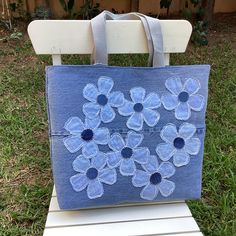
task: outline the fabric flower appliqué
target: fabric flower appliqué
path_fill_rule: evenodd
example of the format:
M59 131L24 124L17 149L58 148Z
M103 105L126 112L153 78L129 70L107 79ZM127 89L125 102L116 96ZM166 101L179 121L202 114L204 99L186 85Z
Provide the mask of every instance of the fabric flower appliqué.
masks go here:
M160 134L161 138L167 143L161 143L157 145L156 151L161 160L166 161L168 161L173 155L173 164L177 167L183 166L188 164L190 160L190 155L197 155L200 149L201 143L199 138L194 138L193 135L194 135L196 131L196 127L192 124L188 123L184 123L179 127L179 131L177 131L177 127L173 124L169 124L163 127Z
M113 80L109 77L101 76L98 80L97 87L93 84L88 84L84 87L83 92L83 97L90 101L89 103L85 103L83 106L83 112L88 119L92 119L98 116L100 116L101 121L105 123L108 123L112 121L115 117L115 113L112 107L117 107L115 108L122 106L124 103L124 94L118 91L114 92L111 92L112 88L113 88L114 84Z
M147 200L154 200L157 196L160 191L161 196L167 197L171 195L174 191L175 187L175 183L167 179L174 175L175 171L175 169L172 163L168 162L163 162L159 165L158 161L156 156L150 156L149 159L148 163L143 165L142 166L144 170L136 170L135 174L132 179L132 184L136 187L144 187L140 193L140 197Z
M93 199L101 197L104 193L103 183L104 184L113 185L117 180L117 175L115 169L112 169L105 167L106 163L106 157L104 153L98 152L99 153L90 160L82 155L81 155L76 158L73 163L73 168L76 172L80 172L70 178L70 182L73 188L76 192L79 192L87 188L87 195L89 199Z
M63 140L65 147L72 153L74 153L78 151L82 148L82 154L86 157L90 157L95 156L98 152L98 144L102 145L106 145L107 144L110 137L109 130L106 128L98 128L101 122L99 117L96 118L92 120L86 118L84 124L79 117L72 117L67 120L67 121L64 126L64 127L68 132L69 130L70 135L69 137L65 137Z
M143 135L137 133L133 131L129 131L128 133L125 142L119 133L116 133L112 135L109 144L108 142L109 147L114 151L112 152L107 153L107 163L109 167L114 168L119 166L120 172L123 176L129 176L134 174L136 170L136 167L135 162L140 163L138 164L143 164L147 162L150 154L149 149L145 147L138 147L141 143L143 139Z
M204 105L204 98L202 95L196 94L199 90L200 89L200 85L199 81L191 78L187 79L183 85L180 78L170 78L166 80L165 85L166 87L171 93L163 95L161 99L163 105L166 110L171 110L175 109L175 118L179 120L186 120L190 118L191 114L191 109L194 111L200 111L203 109Z
M126 116L130 116L126 124L128 128L138 131L142 130L143 126L143 120L150 127L154 127L157 123L159 120L160 116L159 112L152 110L158 108L161 106L161 102L159 97L158 94L154 93L149 93L146 97L146 92L144 88L140 87L135 87L130 90L130 96L132 100L132 101L125 100L124 105L118 108L118 111L120 115Z

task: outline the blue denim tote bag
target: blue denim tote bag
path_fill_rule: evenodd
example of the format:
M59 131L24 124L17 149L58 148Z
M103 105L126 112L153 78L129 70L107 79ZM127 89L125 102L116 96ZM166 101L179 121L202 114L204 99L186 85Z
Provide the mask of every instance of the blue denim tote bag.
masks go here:
M125 16L121 15L115 16L107 12L103 13L92 20L92 28L95 46L94 55L96 65L80 66L67 65L57 66L48 66L46 72L47 76L46 89L50 132L51 155L54 179L59 206L63 209L79 209L122 204L153 202L192 199L200 198L201 192L202 167L205 129L205 114L207 105L208 87L210 65L164 66L163 47L160 24L158 20L138 14ZM107 59L105 33L105 19L121 19L141 18L149 44L151 67L129 67L107 66Z

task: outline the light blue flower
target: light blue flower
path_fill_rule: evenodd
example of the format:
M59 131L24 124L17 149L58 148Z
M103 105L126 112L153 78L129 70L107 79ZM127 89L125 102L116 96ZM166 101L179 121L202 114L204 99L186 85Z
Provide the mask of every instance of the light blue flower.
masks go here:
M161 100L164 107L168 110L175 110L175 115L176 119L181 120L186 120L190 118L191 114L191 110L196 111L200 111L203 109L204 105L204 97L201 95L196 93L200 90L200 85L199 81L191 78L187 79L183 85L180 78L170 78L166 80L165 85L166 87L171 93L166 94L162 96Z
M137 133L133 131L129 131L127 135L126 141L125 142L119 133L117 133L113 134L108 144L109 146L113 151L114 152L111 152L107 153L107 163L109 167L114 168L119 166L120 172L123 176L129 176L134 174L136 170L136 167L135 162L142 164L146 163L150 154L149 149L145 147L138 147L141 143L143 139L143 135Z
M96 156L94 156L91 160L81 155L76 158L73 163L73 168L76 172L80 172L70 178L70 182L73 188L76 192L79 192L87 188L87 195L89 199L94 199L100 197L104 194L103 183L105 184L112 185L117 181L117 175L115 169L112 169L105 167L106 163L106 156L103 152L98 152Z
M99 117L96 118L92 120L86 118L84 124L79 117L72 117L67 120L67 121L64 126L64 127L70 134L70 136L63 139L64 144L67 149L72 153L74 153L78 151L82 148L82 154L86 157L90 157L95 156L98 152L98 144L102 145L106 145L107 144L110 137L109 130L106 128L98 128L101 122Z
M154 127L157 123L159 121L160 115L158 112L153 110L161 106L161 102L159 97L158 94L154 93L149 93L145 99L146 92L144 88L140 87L135 87L130 90L130 96L132 100L132 101L125 100L124 105L118 108L118 111L120 115L126 116L130 116L126 124L128 128L138 131L142 130L143 126L143 120L150 127Z
M199 138L194 138L193 135L194 135L196 131L196 127L192 124L188 123L184 123L179 127L179 131L177 131L177 127L173 124L169 124L163 127L160 134L161 138L167 143L161 143L157 145L156 151L161 160L166 161L168 161L173 155L173 162L176 167L178 167L183 166L188 164L190 160L190 155L197 155L200 149L201 143Z
M98 80L97 88L94 84L88 84L84 87L83 91L83 95L86 99L90 101L90 102L83 105L83 112L88 119L93 119L97 117L98 116L100 116L102 122L107 123L111 122L115 117L115 113L112 107L117 107L115 108L122 106L124 103L124 94L118 91L114 92L111 92L112 88L113 88L114 84L113 80L109 77L101 76Z
M159 166L156 156L150 156L149 159L148 163L143 165L142 166L144 170L136 170L136 171L132 179L132 182L135 187L141 187L145 186L142 190L140 194L140 197L147 200L152 200L156 198L160 190L161 195L165 197L169 196L174 192L175 188L175 183L167 179L174 175L175 171L175 169L172 163L168 162L162 162Z

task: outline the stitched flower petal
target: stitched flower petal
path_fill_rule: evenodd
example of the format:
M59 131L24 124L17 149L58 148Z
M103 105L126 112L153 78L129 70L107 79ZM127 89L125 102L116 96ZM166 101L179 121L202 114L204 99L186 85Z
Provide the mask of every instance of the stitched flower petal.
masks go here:
M112 121L115 117L115 113L113 109L110 105L106 104L108 105L106 105L103 107L101 107L101 119L104 123L108 123Z
M100 117L95 117L97 118L90 119L86 118L85 121L85 125L87 129L93 129L91 130L98 128L101 122Z
M93 84L88 84L84 87L83 92L83 96L88 100L92 102L96 102L98 94L98 91L95 85Z
M96 156L93 157L91 162L91 166L95 167L97 170L101 170L106 165L107 157L104 153L100 152L98 152Z
M201 144L200 139L196 138L192 138L188 140L185 143L185 148L184 146L185 151L191 155L197 155L200 149Z
M150 155L150 152L148 148L144 147L139 147L141 148L135 148L133 151L133 157L135 161L141 164L143 164L147 163L148 159Z
M168 178L174 175L175 171L175 168L172 163L168 162L162 162L159 167L158 170L159 173L161 174L162 178Z
M166 87L169 91L177 96L179 95L179 94L183 89L182 83L180 79L181 78L170 78L166 80L165 85Z
M138 131L142 130L143 124L143 118L141 113L135 112L135 113L131 115L131 116L128 120L126 124L128 128L132 129L136 131Z
M123 158L121 161L120 168L120 173L125 176L129 176L134 174L136 170L136 167L134 162L132 158L126 159Z
M136 88L132 88L130 91L130 93L131 99L132 99L134 103L143 103L145 96L146 92L144 88L140 87L134 87Z
M125 100L124 104L120 107L118 109L119 114L124 116L128 116L134 113L134 108L133 110L134 103L133 103L129 101Z
M204 97L201 95L195 94L197 95L193 94L195 95L191 95L189 98L188 102L187 102L191 108L192 109L195 111L201 111L203 109L204 105Z
M107 163L110 168L112 168L117 167L120 163L121 159L122 161L122 157L120 153L121 152L108 152L110 153L106 153L107 157Z
M109 139L109 132L108 128L99 128L95 131L94 136L94 141L98 144L106 145L108 143Z
M63 138L63 142L65 146L69 152L74 153L81 149L82 145L83 147L84 142L81 138L80 136L68 136L70 137Z
M112 79L108 77L103 76L99 78L98 81L98 86L99 92L100 92L105 95L106 95L110 92L114 85L114 83Z
M144 187L140 194L141 198L148 200L153 200L155 197L156 199L156 197L158 193L158 189L156 185L148 184L148 185Z
M88 178L83 174L77 174L75 175L70 178L70 182L74 190L77 192L81 191L86 188L89 182L88 183Z
M90 166L90 162L89 159L86 158L82 155L79 156L73 161L72 165L74 170L78 172L85 173Z
M84 129L84 125L80 118L76 117L71 117L71 118L67 120L64 126L64 128L72 134L76 134L82 132Z
M162 143L158 144L158 145L156 149L156 152L162 161L167 161L172 157L175 152L175 149L173 145L169 143Z
M92 181L88 184L87 193L87 194L90 199L94 199L102 196L104 192L103 186L97 179L93 181Z
M181 137L185 139L185 140L190 138L194 135L196 131L196 127L192 124L188 123L184 123L180 126L179 131L180 138Z
M163 95L161 98L162 103L165 109L170 110L172 110L176 108L179 102L178 101L178 97L175 95L169 94L165 94L167 95Z
M120 151L125 145L124 141L120 134L118 133L116 133L112 135L108 144L110 148L114 151Z
M175 184L171 181L164 179L163 179L159 185L158 187L159 187L160 192L162 196L167 197L171 195L174 191L175 187Z
M191 114L190 108L188 104L189 103L179 103L175 110L175 115L176 119L181 120L186 120L190 118Z
M174 154L173 159L173 163L176 167L180 167L188 164L190 160L190 158L189 154L184 151L178 151Z
M147 172L140 170L136 170L135 174L132 179L132 184L136 187L142 187L148 184L150 180L150 176L151 175L147 174Z
M133 131L129 131L127 135L126 141L126 145L131 148L134 148L140 145L144 137L142 134L137 133Z
M165 126L164 126L162 130L161 131L160 135L162 139L168 143L171 143L172 144L174 140L178 135L176 127L174 124L170 124Z
M116 170L114 169L104 168L106 169L101 170L100 174L99 172L99 177L98 177L101 182L111 185L115 183L117 181L117 177Z
M82 153L84 156L90 158L88 157L92 157L96 155L98 151L98 147L97 144L93 141L89 141L91 142L85 142L83 147L82 149Z
M186 90L190 95L195 93L200 89L200 85L199 81L191 78L190 78L185 82L184 86L184 90Z
M142 110L142 112L144 120L148 126L153 127L157 124L160 118L160 114L156 111L146 108Z
M84 115L90 119L92 119L96 117L97 116L98 116L100 110L100 106L98 104L90 102L91 103L85 103L83 106L83 111Z
M153 156L149 156L149 161L145 164L141 166L145 169L145 170L151 174L157 171L158 167L159 166L158 161L156 156L152 155Z
M150 93L145 99L143 103L143 105L145 108L156 109L156 108L160 107L161 103L160 99L158 95L159 94L154 93Z
M123 105L125 100L124 97L123 93L122 93L118 91L116 92L112 92L109 96L109 104L113 107L119 107Z

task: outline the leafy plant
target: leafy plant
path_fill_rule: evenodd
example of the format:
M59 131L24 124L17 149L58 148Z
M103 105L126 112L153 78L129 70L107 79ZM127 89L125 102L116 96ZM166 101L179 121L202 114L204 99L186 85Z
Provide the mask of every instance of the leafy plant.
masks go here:
M35 19L49 19L51 15L51 13L49 9L44 7L45 6L41 6L36 8L34 13L32 14L32 18Z
M204 18L206 13L207 13L205 8L204 7L206 4L207 0L185 0L185 5L181 12L183 17L184 18L188 20L193 22L193 31L191 39L192 42L198 45L208 45L207 34L208 25ZM167 8L167 16L169 13L169 9L172 2L172 0L161 0L160 3L160 7L163 8ZM192 4L195 9L195 13L189 8L189 4Z
M0 41L6 42L10 40L20 40L22 38L23 34L22 32L16 31L2 38L0 38Z
M200 46L203 46L208 44L207 33L207 28L208 30L207 23L203 21L197 21L194 26L193 29L193 31L191 39L194 43Z
M10 39L19 39L23 36L22 32L15 32L10 35Z
M69 1L65 0L59 0L62 7L67 14L67 17L71 19L72 18L75 16L73 13L74 4L74 0L67 0Z
M80 8L79 15L84 19L90 19L94 17L100 13L101 12L100 8L100 4L98 3L97 3L94 5L92 0L85 0L83 5Z

